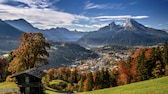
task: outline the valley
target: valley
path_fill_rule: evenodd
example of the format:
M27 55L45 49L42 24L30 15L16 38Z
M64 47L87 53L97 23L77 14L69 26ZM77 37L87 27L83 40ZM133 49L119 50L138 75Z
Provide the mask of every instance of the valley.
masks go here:
M70 66L72 67L76 67L79 72L79 73L83 73L87 72L86 73L91 71L92 72L101 71L103 69L108 69L108 71L113 71L111 70L117 69L117 62L121 60L127 60L127 58L138 48L131 47L117 46L111 45L107 45L109 46L106 46L98 48L94 48L94 51L100 56L96 58L93 58L85 60L76 61L73 65Z
M146 27L143 25L132 19L128 19L122 24L124 25L118 25L113 22L106 26L101 28L97 31L91 32L87 32L71 31L65 28L60 28L60 27L43 30L37 28L33 26L27 21L23 19L19 19L15 20L10 20L2 21L1 19L0 26L4 28L0 30L0 35L1 33L0 40L1 38L0 51L1 55L6 54L5 52L11 53L13 50L17 49L19 44L18 41L21 34L21 33L26 32L42 32L47 41L49 41L51 45L51 48L47 50L50 54L50 57L48 59L50 63L50 64L43 68L41 69L57 68L63 66L69 66L74 65L79 67L79 69L86 70L95 70L100 69L103 67L114 65L114 68L116 63L116 62L120 60L126 60L130 53L139 47L147 46L160 45L166 41L168 41L168 34L164 31ZM86 62L84 63L81 62Z
M168 14L166 9L168 9L168 0L72 0L68 2L65 0L0 0L0 94L70 94L126 94L167 94L168 80Z
M36 45L32 43L39 37L33 36L35 40L29 40L27 44L23 45L22 44L28 37L32 38L28 35L28 36L22 35L22 43L18 36L23 33L32 35L35 34L41 34L45 36L43 41L49 43L50 48L45 48L42 52L46 49L49 54L48 60L49 64L43 66L38 68L48 74L42 78L42 83L47 92L53 91L60 92L69 92L74 93L79 92L83 92L118 86L132 83L146 80L160 77L168 75L167 54L167 47L168 35L165 31L149 28L139 23L132 19L127 19L123 24L123 26L117 25L113 22L106 26L101 28L97 31L89 32L69 31L68 29L59 27L46 30L41 30L34 27L24 19L18 19L20 20L8 21L1 21L0 26L4 26L12 29L2 29L8 32L1 32L0 57L1 63L2 63L0 67L4 67L1 74L1 81L5 81L5 76L7 81L12 79L6 75L10 74L5 66L10 66L11 63L8 63L12 60L16 60L11 54L15 53L16 55L24 54L22 49L26 49L27 53L32 52L26 46ZM32 51L38 51L38 44L37 47L32 49ZM22 46L21 50L16 50L21 46ZM20 53L16 53L17 51L21 51ZM34 56L30 54L28 57ZM13 28L14 32L11 32ZM26 30L28 30L34 31L32 32ZM40 33L34 33L36 32L42 32ZM26 38L24 40L23 36ZM43 43L39 45L44 45Z

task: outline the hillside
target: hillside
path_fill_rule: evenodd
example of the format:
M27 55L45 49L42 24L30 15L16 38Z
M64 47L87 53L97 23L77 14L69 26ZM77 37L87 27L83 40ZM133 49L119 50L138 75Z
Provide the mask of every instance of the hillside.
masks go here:
M51 47L48 51L50 55L50 57L48 59L50 63L48 64L50 65L44 66L44 69L51 68L57 68L63 65L63 66L65 65L66 66L71 64L78 60L82 60L90 58L96 58L98 55L94 52L90 50L88 50L84 48L77 44L72 43L58 42L52 42L54 41L50 42L51 46Z
M143 25L132 19L128 19L122 24L124 25L116 25L115 22L113 22L106 26L101 28L98 30L87 34L82 37L78 42L83 45L92 45L90 46L99 45L112 45L129 46L138 46L155 45L161 43L165 43L163 42L168 41L168 33L167 33L164 31L152 28L147 27Z
M79 94L167 94L168 90L167 87L168 89L168 77L163 77L161 78L155 79L139 82L130 84L116 87L105 89L92 91L90 92L83 92Z

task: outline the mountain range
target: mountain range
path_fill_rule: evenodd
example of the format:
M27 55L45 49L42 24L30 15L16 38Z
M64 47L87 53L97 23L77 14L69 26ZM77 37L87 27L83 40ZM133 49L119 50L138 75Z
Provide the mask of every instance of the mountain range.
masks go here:
M129 46L154 45L159 43L163 43L168 40L168 35L165 31L151 28L145 26L139 23L132 19L127 19L122 25L118 25L113 22L106 26L99 29L99 30L92 32L85 32L71 31L65 28L58 28L60 27L43 30L37 28L31 25L30 23L23 19L20 19L16 20L8 20L4 21L0 20L0 50L12 50L17 49L18 45L19 45L17 41L23 32L42 32L47 39L51 44L51 49L48 50L50 54L49 60L50 64L44 68L58 67L62 65L63 64L68 65L66 64L70 64L76 60L82 60L90 58L95 58L98 56L95 52L88 50L83 47L79 46L81 45L88 46L93 45L97 46L102 45L102 46L107 45L118 45L117 48L120 46ZM76 42L74 43L68 43L70 42Z
M59 28L59 27L48 29L43 30L41 29L36 28L30 24L30 23L23 19L19 19L15 20L6 20L5 22L15 28L16 28L21 31L26 32L39 32L43 33L45 37L49 40L59 41L63 42L67 41L65 42L74 42L81 38L82 36L86 34L86 32L81 32L74 30L75 31L71 31L65 28Z
M93 46L115 45L124 46L136 46L153 45L166 42L167 40L168 42L168 33L163 30L160 30L152 28L147 27L139 23L133 19L127 19L122 25L118 25L113 22L108 25L103 27L96 31L92 32L81 32L74 30L75 31L71 31L65 28L62 28L58 27L44 30L37 28L32 25L27 21L23 19L18 19L16 20L8 20L4 21L0 20L0 40L18 40L18 39L23 32L42 32L46 38L48 40L64 42L75 42L81 45L86 46L90 45Z
M111 44L112 45L129 46L139 46L154 45L168 41L168 33L164 32L166 31L150 28L145 26L139 23L133 19L128 19L121 25L116 25L115 22L113 22L106 26L99 29L99 30L89 33L85 35L80 39L77 41L82 45L88 45L92 46L102 45L107 45Z

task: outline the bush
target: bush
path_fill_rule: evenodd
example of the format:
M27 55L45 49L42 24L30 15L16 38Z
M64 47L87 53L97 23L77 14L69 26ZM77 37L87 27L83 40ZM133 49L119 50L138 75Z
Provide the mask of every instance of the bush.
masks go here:
M6 82L16 82L16 79L15 78L11 78L11 76L7 76L6 78Z

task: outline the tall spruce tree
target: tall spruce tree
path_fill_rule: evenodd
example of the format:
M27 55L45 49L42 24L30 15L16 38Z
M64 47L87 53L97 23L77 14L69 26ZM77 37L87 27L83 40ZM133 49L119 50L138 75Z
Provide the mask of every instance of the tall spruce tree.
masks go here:
M100 71L96 71L95 74L96 78L95 76L94 85L94 89L96 90L97 89L101 89L102 87L103 77L101 80L101 72Z
M152 48L152 53L151 51L150 57L147 61L148 64L147 69L148 67L148 73L150 77L153 77L153 71L156 65L157 64L155 64L159 57L158 58L157 53L160 53L158 52L159 50L155 48Z
M157 47L155 51L155 56L156 60L155 58L155 64L154 62L155 65L153 69L152 73L154 77L160 77L164 75L165 71L165 64L163 62L162 55L160 47Z
M104 69L103 78L103 88L108 88L110 85L109 80L110 76L108 70L106 69Z
M82 92L83 90L83 85L84 77L82 75L81 78L78 84L79 86L78 92Z
M168 65L168 43L166 42L163 47L163 56L162 54L163 63L166 65Z
M88 78L87 91L91 91L93 87L93 77L91 72L89 72L88 77Z
M138 69L138 74L141 80L146 80L150 77L148 77L149 75L148 74L148 70L146 66L147 66L146 62L145 61L145 52L144 49L140 55L139 54L138 60L137 71Z
M166 42L163 47L162 58L165 68L165 75L168 75L168 43Z

